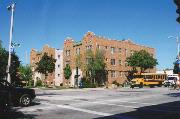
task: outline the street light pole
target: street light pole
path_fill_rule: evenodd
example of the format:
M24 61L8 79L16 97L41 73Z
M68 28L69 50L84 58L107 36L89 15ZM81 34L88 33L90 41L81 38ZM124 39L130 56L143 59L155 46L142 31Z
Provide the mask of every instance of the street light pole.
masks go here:
M6 8L10 11L11 11L11 17L10 28L10 32L9 36L10 34L9 45L9 55L8 59L7 72L7 80L10 84L11 82L10 72L11 60L11 56L12 42L13 26L14 14L15 4L16 3L14 3Z
M177 36L178 37L170 36L167 38L172 38L176 39L177 45L177 57L179 60L179 37Z

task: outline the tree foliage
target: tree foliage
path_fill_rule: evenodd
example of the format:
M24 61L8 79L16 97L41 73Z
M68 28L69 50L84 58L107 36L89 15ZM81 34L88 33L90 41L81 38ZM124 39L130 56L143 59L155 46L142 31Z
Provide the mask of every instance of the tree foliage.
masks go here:
M18 68L20 64L20 62L18 56L14 53L16 52L12 52L11 55L11 66L9 70L10 71L11 79L11 83L15 85L20 85L20 81L18 75ZM6 78L7 77L6 68L7 70L8 58L9 54L8 51L6 51L1 45L0 50L0 79Z
M140 67L138 68L140 68L140 72L144 72L146 69L151 68L152 68L158 64L157 59L153 58L153 56L151 56L148 52L144 50L140 50L140 51L133 52L135 53L126 59L126 60L128 63L128 65L134 68Z
M21 65L20 64L19 71L19 76L21 80L26 82L26 87L27 85L31 86L32 76L33 75L32 72L31 67L28 65L25 66Z
M64 69L64 76L66 80L67 78L67 81L70 77L72 73L71 69L69 64L66 64L66 67Z
M104 61L105 56L104 55L104 51L99 49L98 48L94 54L91 50L88 50L86 54L87 60L86 68L87 76L91 81L93 83L97 83L99 85L104 84L107 79L106 75L107 77L106 65Z
M39 62L36 63L37 66L36 71L38 71L40 73L45 74L45 76L48 76L48 73L52 73L55 69L55 64L56 60L52 57L48 56L47 53L44 53L44 54Z
M178 74L180 72L179 65L178 61L177 61L173 63L174 65L173 72L174 74Z

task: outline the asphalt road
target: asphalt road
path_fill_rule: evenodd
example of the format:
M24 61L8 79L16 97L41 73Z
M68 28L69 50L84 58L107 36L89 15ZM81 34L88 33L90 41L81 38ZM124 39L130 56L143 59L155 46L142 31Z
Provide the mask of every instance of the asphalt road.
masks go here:
M144 88L140 89L138 88L132 89L128 88L112 89L104 89L100 88L94 89L77 89L55 90L44 90L36 89L37 96L32 105L28 107L16 107L11 110L6 118L9 119L180 119L180 90L171 90L167 88L161 88Z

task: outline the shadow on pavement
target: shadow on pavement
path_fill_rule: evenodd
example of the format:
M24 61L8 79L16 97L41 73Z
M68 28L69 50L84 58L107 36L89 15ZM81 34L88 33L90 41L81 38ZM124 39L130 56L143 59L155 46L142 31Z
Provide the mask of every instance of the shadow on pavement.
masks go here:
M2 111L1 109L0 114L0 119L36 119L34 118L38 115L30 114L25 114L20 111L17 111L22 108L27 108L25 107L15 106L10 108L9 107L6 111ZM41 104L38 102L32 102L30 106L33 106Z
M148 106L138 108L134 111L118 114L113 115L104 117L94 118L97 119L180 119L180 101L176 101L174 102L165 103L161 104Z
M170 94L165 94L171 97L180 97L180 93L168 93Z
M36 115L32 114L25 114L21 112L16 110L17 109L11 109L5 112L0 112L0 119L35 119Z

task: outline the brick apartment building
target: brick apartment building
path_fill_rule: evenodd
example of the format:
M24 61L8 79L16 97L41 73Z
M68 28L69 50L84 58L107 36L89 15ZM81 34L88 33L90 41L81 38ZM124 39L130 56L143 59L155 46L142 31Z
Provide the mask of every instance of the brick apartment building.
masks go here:
M59 86L62 82L63 84L63 51L58 49L52 48L47 45L45 45L42 49L41 51L37 51L36 49L32 49L30 53L30 65L32 69L33 73L34 86L37 80L41 80L45 82L44 83L48 85L49 86L54 86L52 85ZM39 62L44 54L45 53L47 53L48 56L52 56L55 60L56 59L55 67L55 71L53 73L49 73L45 81L45 76L44 75L39 73L36 71L35 70L37 66L36 65L37 62Z
M107 38L95 35L93 32L87 32L84 36L82 40L83 41L77 42L73 40L74 39L68 37L64 42L63 57L64 67L66 64L70 64L72 70L75 72L76 68L76 62L75 62L77 55L81 54L81 67L79 67L79 71L82 72L80 75L85 75L85 72L83 72L83 65L85 65L87 63L86 58L86 53L87 49L91 49L94 53L96 50L97 49L101 49L105 51L105 60L107 68L108 74L108 83L112 84L111 83L116 80L117 82L121 84L127 79L126 77L127 71L131 69L131 67L127 66L126 58L133 54L134 51L145 50L150 53L154 58L155 56L155 49L153 48L148 47L140 45L134 43L130 40L117 40L107 39ZM73 75L71 77L71 85L73 86L75 81L74 77L75 73L74 72ZM148 69L148 72L154 72L156 71L155 67L154 69Z

